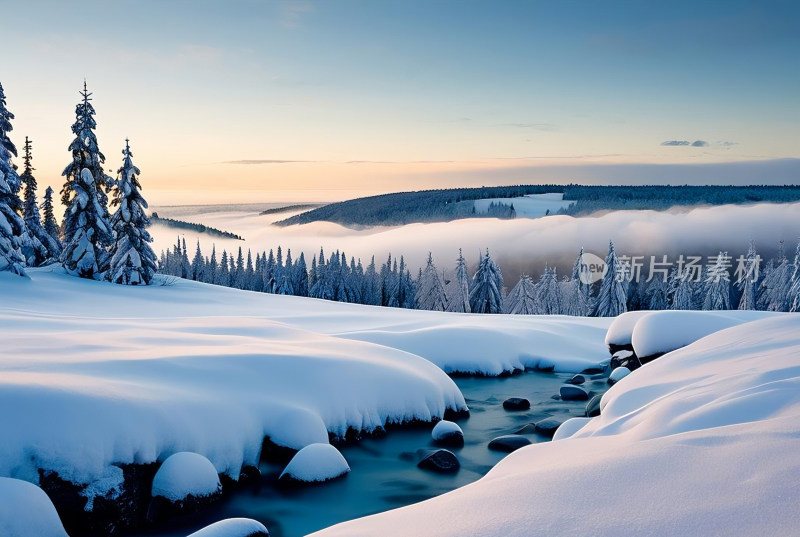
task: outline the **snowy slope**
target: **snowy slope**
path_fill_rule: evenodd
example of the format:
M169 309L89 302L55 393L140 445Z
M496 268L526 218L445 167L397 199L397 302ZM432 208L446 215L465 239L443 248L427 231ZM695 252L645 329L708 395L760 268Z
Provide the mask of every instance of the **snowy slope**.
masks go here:
M715 535L738 536L795 534L800 523L800 487L800 331L800 316L790 315L756 321L719 332L669 354L633 372L605 394L603 415L593 419L571 438L533 445L512 453L478 482L416 505L345 523L314 534L319 537L384 535L510 537L536 535L652 535Z

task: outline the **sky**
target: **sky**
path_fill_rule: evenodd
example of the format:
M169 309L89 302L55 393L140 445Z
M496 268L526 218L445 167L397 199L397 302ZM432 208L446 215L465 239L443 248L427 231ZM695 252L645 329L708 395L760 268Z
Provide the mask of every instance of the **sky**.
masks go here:
M768 2L460 1L137 1L1 2L0 76L10 109L16 116L12 138L20 148L26 135L33 139L38 183L60 188L79 91L86 79L97 113L98 139L109 169L118 169L125 137L129 137L146 195L155 203L191 203L330 200L388 191L489 184L564 182L638 183L673 182L730 183L798 182L800 153L800 3L789 1Z

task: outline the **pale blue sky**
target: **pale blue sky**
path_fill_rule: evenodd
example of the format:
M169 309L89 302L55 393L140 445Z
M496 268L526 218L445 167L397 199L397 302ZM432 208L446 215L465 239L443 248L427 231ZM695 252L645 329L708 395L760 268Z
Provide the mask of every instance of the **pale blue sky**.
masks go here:
M32 2L0 2L3 29L0 74L10 108L16 115L14 137L19 145L26 134L35 139L40 182L55 185L65 163L77 93L85 75L96 99L99 143L116 170L123 138L130 135L136 160L155 190L227 188L244 191L339 188L353 190L437 187L437 180L466 170L472 176L486 170L487 184L497 169L558 165L649 163L705 163L800 157L800 9L797 2L489 2L449 1L155 2ZM664 146L662 142L699 140L707 144ZM251 164L220 164L239 161L312 161Z

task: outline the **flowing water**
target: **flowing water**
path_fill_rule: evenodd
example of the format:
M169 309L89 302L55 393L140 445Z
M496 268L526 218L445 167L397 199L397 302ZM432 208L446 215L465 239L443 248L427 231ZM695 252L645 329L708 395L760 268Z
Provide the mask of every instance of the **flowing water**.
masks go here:
M457 473L449 475L437 474L417 468L414 453L419 449L433 448L429 427L392 430L383 438L365 440L341 449L352 470L345 478L324 484L293 489L276 488L275 483L283 466L267 463L261 463L262 478L259 483L236 492L203 513L174 520L156 530L141 535L164 537L184 537L193 531L223 518L244 517L256 519L265 524L273 537L299 537L340 522L412 504L441 494L475 481L486 473L507 454L487 449L487 445L494 437L515 432L526 424L551 416L563 421L570 417L584 415L585 402L568 402L552 399L569 374L527 372L522 374L504 378L471 377L454 379L466 398L471 412L471 416L458 422L464 433L465 445L461 448L450 448L459 458L462 467ZM527 411L505 411L501 403L508 397L524 397L531 401L531 409ZM606 389L605 378L587 380L585 387L599 394ZM550 441L542 435L526 435L533 443Z

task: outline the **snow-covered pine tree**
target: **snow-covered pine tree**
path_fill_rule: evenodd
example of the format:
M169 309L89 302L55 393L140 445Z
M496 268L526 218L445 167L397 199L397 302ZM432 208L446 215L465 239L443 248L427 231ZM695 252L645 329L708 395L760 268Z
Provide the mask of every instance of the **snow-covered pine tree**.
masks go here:
M788 300L790 293L794 267L785 254L784 246L784 242L780 241L778 245L778 252L772 269L767 273L766 271L763 279L760 284L757 305L759 310L774 311L789 311L791 305Z
M532 315L537 313L536 285L530 276L522 274L519 281L508 294L505 300L505 313L512 314Z
M293 272L293 286L296 296L308 296L309 276L305 259L304 252L301 253L295 265Z
M748 252L745 258L744 263L743 271L736 283L737 288L741 291L741 295L738 307L739 310L755 310L757 306L756 303L756 292L758 287L758 283L756 279L757 273L757 256L754 241L750 241Z
M76 137L69 147L73 160L61 174L67 178L62 191L62 202L66 207L63 224L64 230L64 243L60 260L68 272L86 278L100 278L107 267L109 258L106 249L111 245L113 238L109 221L107 192L113 184L113 180L105 174L102 165L105 160L103 154L99 151L95 134L96 123L94 119L95 111L92 105L89 93L84 82L84 88L81 94L82 100L76 107L76 121L72 126L72 131Z
M536 288L537 294L536 298L537 308L540 313L546 315L559 315L563 313L563 300L561 294L561 287L558 280L555 267L545 267L545 270L541 277Z
M680 271L673 269L670 275L669 286L669 290L671 298L670 305L672 310L691 310L695 309L695 285L690 279L688 272L686 270Z
M186 243L185 237L183 237L181 243L181 252L179 270L179 274L181 278L187 279L191 277L191 264L188 257L188 249Z
M380 280L376 268L374 254L369 265L368 265L364 276L362 290L362 300L364 304L371 305L381 305L381 289Z
M111 223L115 238L110 252L111 258L108 274L110 281L120 284L131 285L149 285L156 270L156 256L149 243L153 241L146 228L150 224L145 212L148 206L140 192L141 186L138 179L140 172L133 162L128 139L123 152L123 165L119 169L112 203L117 209L111 219Z
M216 274L216 279L215 284L223 286L230 286L230 277L229 268L228 253L224 248L222 254L220 258L220 264Z
M726 252L720 252L716 259L714 266L708 272L704 286L705 293L702 310L726 310L730 309L730 283L729 274L726 262L729 258Z
M448 299L447 307L447 311L467 313L471 312L469 286L470 288L470 279L465 260L462 254L462 250L460 248L455 271L455 276L449 287L447 295Z
M41 205L42 225L45 231L53 241L48 242L52 249L49 248L50 255L54 258L58 258L61 250L60 229L54 215L54 209L53 196L54 192L52 188L48 186L45 192L45 196Z
M216 255L215 244L212 244L212 252L210 257L206 266L206 271L205 275L204 282L214 284L212 283L216 283L218 266Z
M563 314L573 316L588 316L590 309L587 288L580 279L565 279L561 282L563 302Z
M645 292L645 302L642 309L647 309L655 311L669 309L669 283L662 277L653 277Z
M787 302L789 305L789 312L800 312L800 242L799 240L795 253L793 265L793 272L787 298Z
M599 292L594 307L592 314L597 317L615 317L627 311L627 287L625 277L626 271L625 267L621 265L619 260L616 255L613 243L610 240L608 254L605 260L607 270L603 278Z
M22 276L26 275L24 270L25 258L20 249L19 240L25 230L25 224L18 212L22 207L18 194L20 187L20 180L11 161L12 156L17 156L16 148L7 135L12 129L11 121L15 116L6 109L6 100L3 89L0 83L0 271L10 271Z
M199 244L199 238L196 245L196 251L192 261L191 266L190 278L195 281L203 281L205 277L205 260L201 251L200 242Z
M477 271L473 279L472 288L470 292L470 308L473 313L501 313L503 310L503 299L502 295L503 281L500 270L491 258L487 249L486 255L482 257Z
M420 277L415 298L418 309L436 311L445 311L447 303L444 287L441 280L432 258L430 251L426 266Z
M27 266L39 266L52 256L48 247L52 240L42 227L36 195L37 183L33 174L32 157L32 144L30 139L26 136L24 148L24 164L23 172L20 176L20 180L25 189L23 203L23 217L25 224L25 231L20 239L21 251L26 258Z
M591 277L589 269L584 260L584 248L581 247L578 255L573 265L571 280L575 281L579 290L584 296L584 301L588 304L591 285L583 282L590 281ZM570 302L574 302L571 298Z

